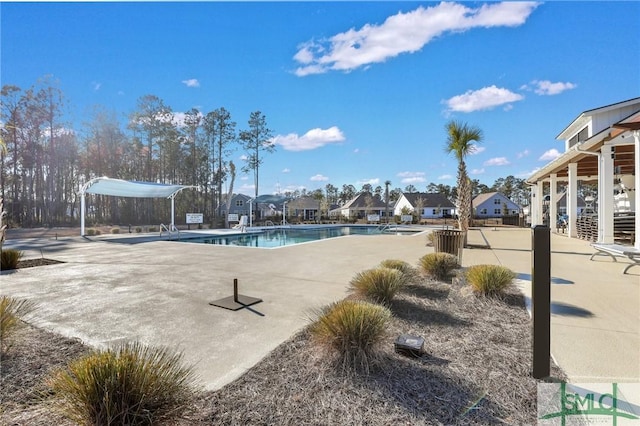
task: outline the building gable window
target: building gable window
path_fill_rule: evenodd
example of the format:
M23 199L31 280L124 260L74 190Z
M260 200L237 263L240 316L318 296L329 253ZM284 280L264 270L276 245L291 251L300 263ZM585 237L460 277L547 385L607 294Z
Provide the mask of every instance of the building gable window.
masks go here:
M494 205L496 205L501 204L501 200L499 198L495 198L494 201Z
M487 214L487 210L488 209L484 208L482 210L481 208L480 214L485 215Z
M501 213L501 209L494 209L494 214L496 215L500 215Z
M243 200L236 200L235 204L237 208L238 207L242 207L244 204Z

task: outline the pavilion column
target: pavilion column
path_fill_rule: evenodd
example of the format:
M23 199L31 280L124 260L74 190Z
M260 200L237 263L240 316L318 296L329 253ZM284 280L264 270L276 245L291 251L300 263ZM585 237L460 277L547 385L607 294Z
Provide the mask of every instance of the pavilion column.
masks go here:
M602 243L609 244L614 242L614 193L614 151L612 145L603 145L601 148L601 154L599 159L598 180L598 242Z
M531 223L532 227L538 225L544 225L543 208L543 188L544 184L542 181L538 181L532 188L532 196L530 204Z
M636 130L633 133L635 143L634 156L634 160L635 168L634 166L635 175L634 186L635 204L633 207L635 214L635 243L634 245L636 249L640 250L640 212L637 211L640 207L640 131Z
M556 198L557 192L557 174L550 174L550 195L549 212L550 222L549 227L555 230L558 216Z
M566 197L567 213L569 218L568 221L568 236L573 238L577 237L577 194L578 190L577 167L577 163L568 163L568 185Z
M81 192L80 209L81 218L80 222L81 228L81 236L85 235L85 191Z

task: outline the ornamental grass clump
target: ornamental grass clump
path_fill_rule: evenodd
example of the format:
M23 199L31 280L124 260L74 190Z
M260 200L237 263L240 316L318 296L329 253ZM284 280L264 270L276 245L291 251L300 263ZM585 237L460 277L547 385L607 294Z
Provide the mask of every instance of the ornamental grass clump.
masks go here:
M494 296L503 293L512 283L516 276L514 272L505 267L497 265L476 265L468 268L466 272L466 281L473 289L477 293L488 296Z
M175 354L167 350L148 347L138 343L129 343L113 349L94 352L71 363L67 368L56 371L47 382L54 395L54 406L62 415L79 424L94 425L150 425L177 416L190 402L194 394L192 387L194 380L193 368L182 366L182 354Z
M356 296L364 297L380 304L388 305L396 294L404 285L406 280L404 273L396 269L385 267L377 267L377 268L366 270L356 274L350 283L350 288Z
M389 309L383 306L360 300L343 300L332 304L320 311L317 319L310 325L310 331L314 339L325 348L335 352L339 358L339 363L345 370L368 372L377 358L375 348L376 344L380 342L385 335L388 324L391 318L391 313Z
M2 249L0 256L0 270L16 269L19 263L23 256L23 252L19 250L13 249Z
M443 281L448 279L454 270L460 267L457 257L448 253L437 252L435 253L430 253L425 255L419 259L419 265L423 272L437 280Z
M413 274L413 267L407 262L402 260L392 259L386 259L381 262L380 266L384 267L398 270L405 274Z
M23 320L29 316L36 308L36 304L29 300L17 299L7 296L0 296L0 346L3 351L8 344L11 336L19 324L21 319Z

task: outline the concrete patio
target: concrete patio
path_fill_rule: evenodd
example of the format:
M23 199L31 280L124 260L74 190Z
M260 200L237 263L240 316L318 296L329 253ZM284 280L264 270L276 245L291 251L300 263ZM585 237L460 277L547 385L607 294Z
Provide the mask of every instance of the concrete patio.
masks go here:
M28 257L43 257L67 262L61 264L1 272L0 293L39 302L36 324L67 336L76 337L93 346L102 347L124 340L137 340L148 344L170 346L183 351L187 362L194 364L204 386L208 389L216 389L237 378L277 346L306 325L313 310L345 296L348 284L355 273L375 266L383 259L402 259L415 265L419 258L434 249L425 246L426 236L422 233L417 235L350 236L272 249L226 246L160 241L130 244L126 238L109 236L81 238L7 240L5 247L24 249ZM592 250L587 242L552 234L552 354L573 382L640 382L640 268L632 268L627 275L622 275L623 264L603 258L589 261ZM483 263L502 264L518 273L517 283L527 296L530 292L531 256L531 229L484 228L470 231L469 241L477 246L489 244L490 248L464 249L463 266ZM262 298L263 302L235 312L211 306L208 302L232 295L234 277L239 280L241 294Z

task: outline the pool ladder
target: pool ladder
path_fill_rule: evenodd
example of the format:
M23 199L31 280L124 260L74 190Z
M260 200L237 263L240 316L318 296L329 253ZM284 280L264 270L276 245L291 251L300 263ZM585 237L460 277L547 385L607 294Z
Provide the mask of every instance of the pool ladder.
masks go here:
M177 239L180 240L180 232L175 225L169 225L169 227L161 223L160 226L160 236L161 238L163 234L163 230L167 232L169 234L169 238L172 239L172 236L174 233L177 234Z

